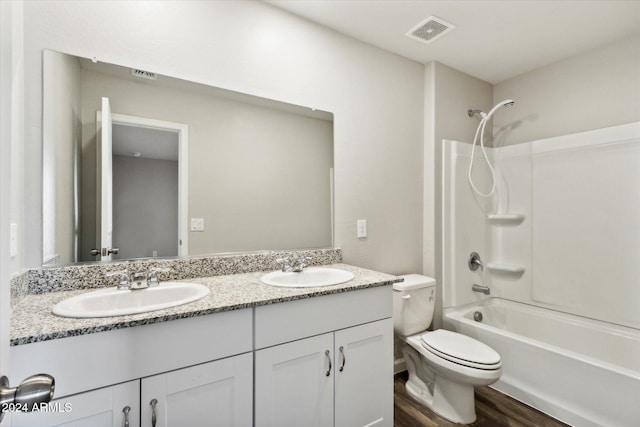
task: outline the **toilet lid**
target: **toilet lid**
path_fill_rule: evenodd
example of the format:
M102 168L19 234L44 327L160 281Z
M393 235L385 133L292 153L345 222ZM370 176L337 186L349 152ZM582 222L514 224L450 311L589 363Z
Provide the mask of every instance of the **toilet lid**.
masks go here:
M497 369L501 364L500 355L490 347L479 341L465 335L442 329L422 334L421 340L424 347L431 352L452 362L481 369Z

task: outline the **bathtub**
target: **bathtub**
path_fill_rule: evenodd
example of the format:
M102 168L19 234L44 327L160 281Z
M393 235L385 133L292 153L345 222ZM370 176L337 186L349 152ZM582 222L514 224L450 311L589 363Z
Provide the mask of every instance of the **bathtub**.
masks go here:
M503 361L503 375L492 387L566 423L577 426L637 427L640 422L640 331L550 310L497 298L490 298L481 303L445 310L444 328L465 334L489 345L499 353ZM474 321L475 312L481 313L483 321Z

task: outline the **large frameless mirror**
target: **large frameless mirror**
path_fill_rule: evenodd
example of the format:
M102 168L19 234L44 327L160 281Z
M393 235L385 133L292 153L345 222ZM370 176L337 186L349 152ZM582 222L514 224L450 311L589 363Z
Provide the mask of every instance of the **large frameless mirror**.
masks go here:
M43 123L43 265L61 265L79 262L150 257L166 257L263 250L322 248L333 246L333 114L116 65L93 62L87 59L47 50L44 54Z

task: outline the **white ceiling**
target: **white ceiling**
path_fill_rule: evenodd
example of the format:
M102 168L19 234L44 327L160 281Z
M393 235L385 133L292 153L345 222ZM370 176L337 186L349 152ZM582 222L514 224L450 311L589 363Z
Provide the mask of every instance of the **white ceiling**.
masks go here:
M149 159L178 161L179 151L179 142L178 133L173 131L121 124L114 123L112 129L112 151L113 155L130 156Z
M345 0L270 0L270 4L354 38L421 63L437 61L476 77L494 84L573 55L640 33L640 0L615 1L609 0L508 0L495 1L475 0L460 1ZM432 14L456 26L454 30L429 44L421 43L404 35Z

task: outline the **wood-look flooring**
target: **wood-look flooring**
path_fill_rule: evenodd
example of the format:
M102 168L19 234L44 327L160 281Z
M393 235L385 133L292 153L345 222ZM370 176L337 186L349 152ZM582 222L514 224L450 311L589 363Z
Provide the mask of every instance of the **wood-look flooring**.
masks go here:
M530 427L566 427L567 425L539 411L524 404L489 387L476 387L475 392L476 413L477 417L475 422L469 425L475 427L511 427L515 426ZM394 427L460 427L460 424L453 423L437 415L427 408L413 400L407 393L404 385L407 378L407 372L396 374L394 381Z

